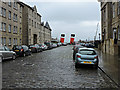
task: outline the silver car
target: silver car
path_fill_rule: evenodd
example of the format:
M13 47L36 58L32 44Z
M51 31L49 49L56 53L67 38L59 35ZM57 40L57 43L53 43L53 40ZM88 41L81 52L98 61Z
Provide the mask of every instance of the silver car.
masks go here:
M98 56L95 50L91 48L79 48L78 53L76 53L75 58L75 67L76 69L79 65L84 64L90 64L94 66L96 69L98 66L98 61L99 63Z
M10 49L5 46L0 46L0 62L2 62L2 60L9 59L16 59L16 53L12 51L10 51Z

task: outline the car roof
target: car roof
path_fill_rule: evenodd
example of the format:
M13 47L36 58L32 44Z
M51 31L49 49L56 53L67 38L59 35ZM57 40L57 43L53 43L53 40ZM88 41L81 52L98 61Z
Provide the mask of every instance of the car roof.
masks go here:
M91 48L87 48L83 47L85 48L79 48L79 50L94 50L95 52L95 49Z

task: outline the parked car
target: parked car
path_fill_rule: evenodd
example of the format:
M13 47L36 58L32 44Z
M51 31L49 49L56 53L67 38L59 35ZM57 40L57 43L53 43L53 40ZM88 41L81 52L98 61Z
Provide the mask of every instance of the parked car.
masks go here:
M44 42L45 45L48 46L48 49L52 49L52 43L50 42Z
M31 49L31 52L35 53L34 52L36 53L41 52L42 52L42 47L37 44L33 45L29 45L29 49Z
M67 43L62 43L63 46L67 46Z
M61 43L57 43L57 47L61 46L63 44Z
M57 44L56 43L52 43L52 48L56 48L57 46Z
M76 44L78 45L74 45L73 48L73 60L75 60L75 56L77 52L78 53L79 48L83 48L83 46Z
M75 60L75 67L76 69L79 65L84 64L88 64L93 65L96 69L98 67L99 59L98 61L98 56L95 50L91 48L79 48L78 53L76 53Z
M42 50L47 50L48 48L48 46L44 44L39 44L40 47L41 45Z
M3 62L1 61L7 59L11 59L15 60L16 58L16 53L15 52L10 50L8 47L4 46L1 45L0 48L0 62Z
M16 55L26 57L24 56L31 55L31 51L29 50L28 46L24 45L14 45L12 49L15 53L16 51Z

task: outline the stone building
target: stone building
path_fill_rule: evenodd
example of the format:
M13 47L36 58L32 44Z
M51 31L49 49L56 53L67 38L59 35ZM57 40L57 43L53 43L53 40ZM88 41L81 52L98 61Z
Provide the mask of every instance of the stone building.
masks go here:
M6 2L0 1L0 44L4 45L10 48L10 50L13 46L14 45L21 45L22 43L22 11L23 5L21 3L14 1L16 2Z
M43 21L41 24L41 43L47 42L51 42L51 33L52 29L50 27L48 22L45 23L45 25Z
M22 3L24 7L23 10L23 17L24 15L23 20L23 24L22 22L23 28L23 39L22 43L26 45L35 44L40 43L41 39L40 37L41 29L41 15L37 13L37 9L36 6L32 7L29 6L29 5Z
M32 7L29 6L29 5L22 3L24 7L23 10L23 17L24 15L23 20L23 24L22 22L23 28L23 39L22 43L26 45L34 44L38 44L43 43L46 41L51 41L51 31L52 31L47 21L45 25L43 24L45 23L41 23L41 16L37 11L37 10L36 6Z
M101 2L101 33L102 37L101 35L102 39L102 50L105 54L106 53L114 55L120 54L120 2Z

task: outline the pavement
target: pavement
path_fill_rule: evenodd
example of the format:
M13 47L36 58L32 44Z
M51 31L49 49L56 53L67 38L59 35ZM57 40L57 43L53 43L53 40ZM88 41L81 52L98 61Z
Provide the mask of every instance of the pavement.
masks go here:
M118 73L120 73L119 69L120 67L119 63L120 65L120 56L115 55L111 55L100 52L102 51L97 50L99 58L99 66L106 74L107 75L117 84L120 85L120 77L119 79L120 74Z

